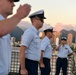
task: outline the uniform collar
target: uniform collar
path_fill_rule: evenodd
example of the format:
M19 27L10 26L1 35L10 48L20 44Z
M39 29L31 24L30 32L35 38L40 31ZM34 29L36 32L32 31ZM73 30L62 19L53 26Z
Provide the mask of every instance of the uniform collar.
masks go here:
M66 44L63 46L61 47L66 47L68 45Z
M32 24L32 28L39 36L39 30L37 30Z
M46 36L45 37L50 43L50 39Z
M4 20L5 19L0 13L0 20Z

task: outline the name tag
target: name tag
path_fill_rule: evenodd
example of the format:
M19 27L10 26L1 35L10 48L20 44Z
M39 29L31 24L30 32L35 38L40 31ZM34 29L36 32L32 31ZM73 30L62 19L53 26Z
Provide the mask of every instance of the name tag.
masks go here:
M65 48L65 50L68 50L68 48Z

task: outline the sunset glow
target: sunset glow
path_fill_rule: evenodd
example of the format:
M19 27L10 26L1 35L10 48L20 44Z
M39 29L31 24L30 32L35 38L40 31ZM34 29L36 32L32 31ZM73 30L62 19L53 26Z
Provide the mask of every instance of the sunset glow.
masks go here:
M17 5L16 6L14 10L14 12L15 14L16 10L19 6L21 4L29 3L31 5L32 9L30 13L30 14L35 11L42 9L45 11L45 15L47 18L45 21L45 23L49 24L53 26L57 24L58 23L60 23L68 25L69 24L76 25L76 0L20 0L20 2L15 4ZM29 20L28 16L27 18L23 19L25 21L29 21Z

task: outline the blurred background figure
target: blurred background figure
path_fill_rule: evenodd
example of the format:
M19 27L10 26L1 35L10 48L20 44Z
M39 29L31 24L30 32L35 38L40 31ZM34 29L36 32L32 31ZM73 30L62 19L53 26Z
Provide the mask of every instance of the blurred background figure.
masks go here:
M56 50L58 50L58 57L56 63L56 74L54 75L59 75L61 67L62 69L63 75L67 75L67 68L68 62L67 64L68 60L67 62L67 57L73 55L73 52L70 47L66 42L67 42L67 38L66 37L62 37L61 39L61 43L57 48Z
M13 16L7 19L8 16L13 14L13 7L15 6L14 2L18 2L20 0L0 0L0 75L8 75L8 74L10 70L11 57L11 53L12 49L11 51L11 45L10 34L8 33L12 32L17 25L21 20L22 19L26 17L29 13L31 9L31 6L29 4L19 5L21 6L17 9L17 13Z

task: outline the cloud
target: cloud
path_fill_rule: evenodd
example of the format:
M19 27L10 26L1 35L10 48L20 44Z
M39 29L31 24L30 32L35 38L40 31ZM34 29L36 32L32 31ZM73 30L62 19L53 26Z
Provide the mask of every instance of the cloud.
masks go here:
M23 31L30 27L31 25L32 24L27 21L21 21L18 25L18 27L22 29Z
M57 23L54 28L56 31L61 31L62 29L69 30L67 31L71 30L75 30L76 32L76 25L69 24L67 25L68 24Z
M72 30L74 29L73 25L69 24L70 25L64 25L64 29L69 30L67 31Z
M62 23L57 23L54 28L55 31L62 31L60 30L64 29L64 27Z
M18 25L18 27L22 29L23 31L30 27L31 25L32 24L27 21L21 21ZM42 31L48 28L49 28L53 27L49 24L44 23L42 28L39 30Z
M74 25L74 29L76 32L76 25Z
M55 24L53 28L54 28L54 31L61 31L62 29L69 30L67 31L71 30L75 30L76 32L76 25L68 24L56 23L58 24ZM18 27L22 29L23 31L27 29L27 28L31 26L31 25L32 24L27 21L21 21L18 25ZM52 27L50 24L44 23L42 28L39 30L42 31L44 30Z

